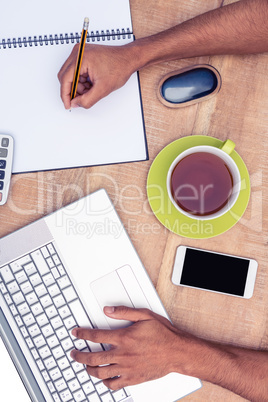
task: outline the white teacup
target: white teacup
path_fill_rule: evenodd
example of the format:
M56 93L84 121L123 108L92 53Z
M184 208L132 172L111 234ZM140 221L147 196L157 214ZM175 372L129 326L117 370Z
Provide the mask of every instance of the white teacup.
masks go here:
M239 170L235 162L230 155L233 151L235 147L235 143L229 139L225 141L221 148L218 148L214 146L195 146L188 149L178 155L172 163L168 171L166 184L169 197L174 206L179 212L188 217L200 220L205 220L218 218L230 210L234 205L239 195L241 187L241 178ZM205 213L200 215L194 213L197 211L187 211L180 207L174 198L172 193L171 184L171 179L173 171L181 160L194 153L209 153L217 156L224 162L227 167L232 178L233 186L232 184L231 194L229 195L227 203L221 208L215 212L210 213L205 216Z

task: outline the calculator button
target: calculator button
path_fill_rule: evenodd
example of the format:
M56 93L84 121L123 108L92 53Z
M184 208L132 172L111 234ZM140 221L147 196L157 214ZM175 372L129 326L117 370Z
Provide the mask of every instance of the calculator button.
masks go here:
M8 150L4 148L0 148L0 157L7 157Z
M3 180L5 176L5 171L1 170L0 171L0 179Z
M9 143L9 139L7 138L2 138L1 146L4 147L8 147Z
M2 181L0 181L0 190L3 190L4 184L4 182Z
M0 193L0 203L2 200L2 193Z
M0 167L1 169L5 169L6 167L6 161L4 160L0 160Z

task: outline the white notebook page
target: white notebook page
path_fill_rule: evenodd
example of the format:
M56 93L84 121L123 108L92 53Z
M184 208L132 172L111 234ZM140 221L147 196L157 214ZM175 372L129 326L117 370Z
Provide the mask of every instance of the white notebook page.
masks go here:
M57 73L73 48L73 43L54 45L32 46L0 49L0 86L2 95L0 99L0 132L12 135L15 141L14 152L13 173L35 171L143 160L147 159L147 151L137 73L133 75L124 87L114 92L102 100L89 110L75 109L70 112L65 110L60 97L60 87L57 77ZM75 3L65 0L65 3L70 5L69 20L73 20L71 9L78 10L78 3L89 4L87 14L83 11L79 16L79 28L85 15L91 17L92 22L97 9L95 24L92 28L101 27L101 12L99 2L88 0L81 0ZM115 19L114 29L119 29L123 22L123 17L119 17L121 10L125 16L127 25L130 21L128 0L101 1L102 6L107 3L109 12L113 9L110 19ZM28 36L28 32L38 35L45 31L35 32L38 27L34 14L39 14L39 26L45 27L43 11L31 13L31 17L27 22L21 36ZM133 39L131 34L131 38L119 38L96 42L102 45L120 45L128 42ZM61 5L56 11L59 15L64 3L60 0L54 4ZM51 34L55 34L56 24L49 23ZM72 26L64 20L65 26L58 33L65 33L67 25ZM20 7L22 16L24 13L24 4ZM36 25L33 29L28 29L32 22ZM26 5L33 4L32 0L27 0ZM0 24L4 17L1 12ZM51 7L51 15L56 10ZM120 10L115 11L116 3ZM10 7L16 2L10 1ZM50 18L46 9L46 18ZM15 32L11 38L16 36ZM111 22L107 29L111 27Z

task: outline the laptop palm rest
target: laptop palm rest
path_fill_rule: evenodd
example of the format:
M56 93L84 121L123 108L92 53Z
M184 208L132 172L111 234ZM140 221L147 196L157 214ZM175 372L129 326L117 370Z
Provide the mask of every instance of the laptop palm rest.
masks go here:
M123 305L128 307L143 308L151 308L137 279L129 265L125 265L96 280L90 284L91 289L102 311L105 306L118 306ZM105 316L109 328L114 329L130 326L131 322L126 320L116 320Z

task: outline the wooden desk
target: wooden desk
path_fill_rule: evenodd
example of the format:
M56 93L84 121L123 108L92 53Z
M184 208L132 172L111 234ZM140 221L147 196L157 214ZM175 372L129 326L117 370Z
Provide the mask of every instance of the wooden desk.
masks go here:
M1 237L99 188L106 188L163 302L174 323L180 327L204 338L242 346L263 349L268 348L267 316L268 294L267 245L267 211L268 185L267 180L268 132L268 54L247 56L203 57L160 64L141 71L140 75L150 160L146 162L89 168L84 168L13 176L9 201L5 206L0 208L0 233ZM151 212L146 195L146 179L152 161L162 148L174 140L183 136L196 134L211 135L223 140L230 138L237 144L237 150L243 158L250 173L252 192L250 203L242 219L226 233L209 240L191 240L179 237L165 229ZM174 286L170 280L176 247L181 244L257 258L259 265L253 298L247 300ZM209 63L219 70L223 80L222 88L218 95L209 101L178 110L168 109L157 100L156 90L160 77L169 72L195 63ZM165 0L130 0L135 34L137 38L155 33L213 8L221 6L224 1L218 0ZM226 390L205 382L201 390L185 398L185 401L238 401L243 399Z

